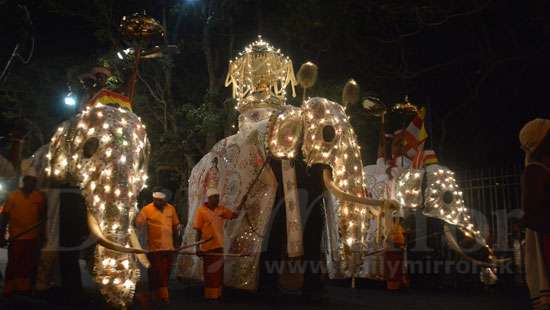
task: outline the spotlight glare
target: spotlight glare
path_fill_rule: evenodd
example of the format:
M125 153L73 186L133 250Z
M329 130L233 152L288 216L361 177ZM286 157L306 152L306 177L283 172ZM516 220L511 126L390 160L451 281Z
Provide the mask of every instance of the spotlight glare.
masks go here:
M64 103L69 106L74 106L76 105L76 101L75 97L71 94L69 93L64 99Z

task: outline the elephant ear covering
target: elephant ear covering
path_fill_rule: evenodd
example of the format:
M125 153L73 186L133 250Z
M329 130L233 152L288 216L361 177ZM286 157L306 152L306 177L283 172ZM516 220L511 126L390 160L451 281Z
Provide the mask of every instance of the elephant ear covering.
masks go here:
M51 140L47 156L49 163L45 170L51 179L63 183L77 185L81 188L92 223L96 223L105 238L110 242L118 244L123 248L130 247L130 234L134 233L133 220L137 212L137 196L145 184L149 150L149 144L145 128L140 119L133 113L120 108L99 104L95 104L60 126ZM117 307L127 307L133 299L135 287L140 275L134 254L116 252L99 245L97 245L94 269L96 280L103 295L110 304Z
M269 134L268 139L268 148L273 156L280 159L293 159L297 154L297 150L301 140L303 124L302 119L302 114L300 109L290 106L285 106L282 112L272 114L268 131Z

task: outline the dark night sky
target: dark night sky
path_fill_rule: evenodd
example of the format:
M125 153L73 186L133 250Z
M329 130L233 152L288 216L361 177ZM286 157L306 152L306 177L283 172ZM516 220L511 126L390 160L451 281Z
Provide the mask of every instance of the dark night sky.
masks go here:
M328 15L339 2L303 1L315 5L310 11L302 5L290 12L286 1L263 1L262 32L265 37L293 59L296 71L302 62L312 60L320 66L320 80L342 85L349 76L355 78L365 90L376 91L387 104L397 102L407 93L414 103L431 106L433 143L446 162L471 167L486 165L505 165L521 162L521 153L518 148L517 133L523 123L534 117L550 117L548 102L548 88L550 23L544 14L543 1L494 1L482 13L464 17L457 17L437 27L426 27L417 35L402 42L412 76L393 76L385 63L399 63L399 44L385 44L375 38L384 36L375 26L381 15L359 1L351 1L343 19L334 20ZM98 42L90 25L77 17L60 16L45 10L39 1L27 1L32 18L34 35L37 40L36 50L30 66L55 61L65 61L69 67L76 60L88 57L92 60L110 48ZM0 1L2 44L0 48L0 66L4 66L15 43L21 36L21 13L12 14L15 1ZM442 120L447 113L468 99L471 83L488 71L486 78L478 91L478 101L462 109L448 120L447 141L444 148L439 144ZM238 15L236 46L237 50L254 38L258 30L258 23L253 14ZM145 8L150 15L158 17L160 13L158 1L126 1L120 4L113 21L114 26L123 15ZM321 32L314 21L296 26L295 33L307 35L294 35L291 27L279 27L288 14L297 15L321 14ZM201 27L192 20L185 20L180 24L183 41L200 36ZM187 52L183 44L184 51L177 57L188 57L193 59L176 59L176 64L193 62L205 75L206 67L200 53ZM61 119L67 116L58 102L53 102L45 110ZM496 55L504 60L487 71L492 55ZM16 61L12 68L15 73L29 68ZM59 80L55 86L60 88L58 96L62 95L65 81ZM320 51L318 43L331 36L328 44ZM416 73L437 64L446 64L421 74ZM248 13L255 12L254 1L246 1L250 7ZM204 79L199 79L197 89L205 90ZM187 5L197 5L188 0L182 2ZM9 129L9 124L4 123L2 131ZM483 46L484 39L490 42L490 46ZM373 148L376 142L366 143ZM488 49L493 54L484 54Z

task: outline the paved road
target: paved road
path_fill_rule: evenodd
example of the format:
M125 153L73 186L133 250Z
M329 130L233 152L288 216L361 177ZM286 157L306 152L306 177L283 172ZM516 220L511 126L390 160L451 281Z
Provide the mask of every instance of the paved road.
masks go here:
M208 303L203 300L201 287L196 284L171 281L171 304L162 309L242 310L255 309L265 310L278 309L300 310L305 309L329 309L344 310L351 309L388 310L400 309L415 310L516 310L529 309L526 289L494 289L489 291L464 288L460 290L440 289L423 289L417 288L399 292L388 292L381 288L370 288L364 287L356 289L351 289L343 283L330 283L320 298L312 299L307 299L298 295L267 292L253 294L227 290L222 303ZM83 272L86 295L80 305L67 305L70 296L66 296L59 292L47 297L27 297L19 296L10 301L0 298L0 309L97 309L106 308L91 278L87 272ZM5 257L5 250L0 250L0 269L4 271Z
M440 291L413 289L406 291L394 293L378 289L354 289L338 286L328 286L323 295L322 299L306 299L300 296L289 294L260 293L256 294L228 291L221 303L209 303L202 300L201 287L195 285L191 286L175 282L171 284L171 304L162 309L193 309L208 310L221 309L228 310L233 309L237 310L259 309L263 310L282 309L296 310L309 309L336 309L340 310L355 309L386 310L401 309L416 310L514 310L529 309L528 302L525 292L488 292ZM101 298L96 291L88 288L86 296L81 304L71 306L64 304L68 297L60 294L56 297L45 298L29 297L18 297L11 301L0 299L0 309L92 309L105 308Z
M422 290L410 290L396 293L378 289L353 289L346 287L328 286L322 300L305 300L297 296L278 296L261 294L253 295L231 294L225 298L224 309L270 309L355 309L388 310L398 309L417 310L514 310L528 309L528 300L522 292L516 295L497 292L484 292L470 293L462 292ZM200 293L189 288L187 295L178 295L175 300L176 304L186 305L192 309L217 309L205 304L200 297Z

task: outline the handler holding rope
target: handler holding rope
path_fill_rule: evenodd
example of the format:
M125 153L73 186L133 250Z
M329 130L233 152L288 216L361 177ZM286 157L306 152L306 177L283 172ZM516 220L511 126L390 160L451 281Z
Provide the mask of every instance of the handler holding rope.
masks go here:
M197 232L197 241L202 240L210 240L200 245L197 252L203 259L204 295L207 300L216 300L220 298L222 294L224 263L224 221L228 219L235 219L239 214L219 205L219 193L217 189L217 175L214 167L212 167L207 182L207 192L208 202L196 210L193 227Z
M3 209L0 219L0 247L9 242L8 251L8 263L6 269L6 276L4 289L3 293L5 297L10 297L15 293L28 294L32 294L32 287L35 276L39 253L41 246L41 236L43 236L45 207L45 199L44 194L36 190L36 186L37 182L36 173L33 169L28 169L24 174L23 181L23 185L20 190L11 193L8 198ZM4 240L5 230L9 223L9 240Z

